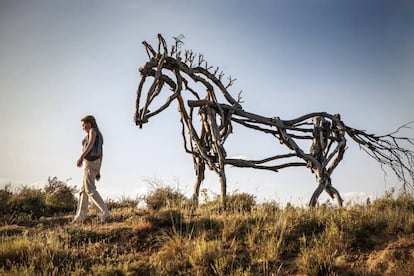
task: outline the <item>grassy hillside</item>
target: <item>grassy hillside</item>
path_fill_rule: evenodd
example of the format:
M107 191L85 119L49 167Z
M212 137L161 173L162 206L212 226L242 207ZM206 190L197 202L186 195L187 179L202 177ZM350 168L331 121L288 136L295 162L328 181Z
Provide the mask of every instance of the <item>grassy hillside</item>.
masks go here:
M282 275L410 275L414 268L414 197L410 195L395 195L391 192L363 206L352 206L339 209L328 206L321 206L313 209L294 207L280 208L277 203L256 204L254 196L247 194L229 195L230 210L220 211L217 200L209 200L192 214L189 210L188 201L180 192L167 187L158 187L145 196L146 209L136 209L137 200L129 199L108 202L112 216L106 224L100 224L91 209L89 221L82 225L69 224L76 205L69 193L70 189L57 179L49 179L49 185L43 191L25 187L12 193L7 187L0 191L0 233L1 237L0 254L0 275L35 275L39 274L60 275Z

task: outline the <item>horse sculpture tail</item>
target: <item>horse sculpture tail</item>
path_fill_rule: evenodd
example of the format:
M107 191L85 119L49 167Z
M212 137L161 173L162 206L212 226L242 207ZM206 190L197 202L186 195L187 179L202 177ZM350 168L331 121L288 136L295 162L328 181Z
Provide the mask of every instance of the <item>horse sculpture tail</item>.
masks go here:
M349 137L359 145L361 149L378 162L382 167L384 166L390 168L394 173L402 184L402 188L404 192L414 188L414 152L407 148L414 145L414 139L407 137L400 136L400 130L409 127L414 121L412 121L398 128L396 131L383 135L378 135L366 133L365 131L349 127L345 129Z

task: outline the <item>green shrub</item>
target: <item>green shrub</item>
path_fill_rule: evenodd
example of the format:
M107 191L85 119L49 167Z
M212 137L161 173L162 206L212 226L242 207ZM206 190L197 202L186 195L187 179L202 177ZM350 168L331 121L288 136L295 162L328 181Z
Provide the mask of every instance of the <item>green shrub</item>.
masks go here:
M110 199L105 202L110 210L114 209L123 208L136 208L140 202L141 200L141 198L132 199L132 198L127 197L123 197L119 200L114 200Z
M45 201L45 194L40 190L42 189L31 188L24 186L18 190L19 191L10 198L10 206L12 210L18 213L23 213L28 214L36 218L40 217L40 216L44 215L47 208Z
M76 208L76 200L74 196L75 189L74 187L70 187L64 182L60 180L56 177L48 177L48 184L44 187L45 195L45 202L50 211L54 213L57 212L73 212Z
M245 211L250 212L252 209L256 204L256 196L246 193L233 193L235 194L228 195L227 198L227 208L232 211L236 211L238 212Z
M226 196L226 209L231 212L248 212L252 211L253 207L256 206L256 196L246 193L234 193ZM210 212L219 213L222 211L221 196L216 196L214 200L205 202L203 204L201 207L205 210L209 210Z
M371 207L375 209L376 210L381 211L393 209L397 209L410 212L414 211L414 196L406 193L404 194L399 194L396 196L393 195L393 190L390 191L392 192L386 192L384 196L384 197L376 199L372 202Z
M153 190L148 193L145 197L145 201L149 209L155 210L159 210L165 207L174 208L181 207L184 202L186 201L186 197L179 191L172 188L168 186L159 186Z

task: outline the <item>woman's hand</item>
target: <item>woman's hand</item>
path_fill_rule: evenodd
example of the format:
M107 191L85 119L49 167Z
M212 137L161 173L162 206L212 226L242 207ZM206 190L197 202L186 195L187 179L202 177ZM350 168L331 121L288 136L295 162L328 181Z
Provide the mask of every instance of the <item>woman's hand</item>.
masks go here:
M83 158L79 158L77 162L77 167L81 167L83 162Z

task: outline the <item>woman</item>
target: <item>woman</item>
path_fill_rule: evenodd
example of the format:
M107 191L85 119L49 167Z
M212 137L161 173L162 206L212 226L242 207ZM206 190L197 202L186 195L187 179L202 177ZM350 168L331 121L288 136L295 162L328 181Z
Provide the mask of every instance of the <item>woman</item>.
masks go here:
M77 162L77 166L80 167L83 165L83 175L82 184L77 212L73 221L75 223L83 223L87 217L89 198L95 206L97 210L100 222L104 222L109 216L109 211L101 196L96 190L95 181L100 179L100 170L103 154L102 156L103 137L98 128L95 118L89 115L81 119L82 124L82 128L87 134L87 135L82 142L83 150L81 155Z

